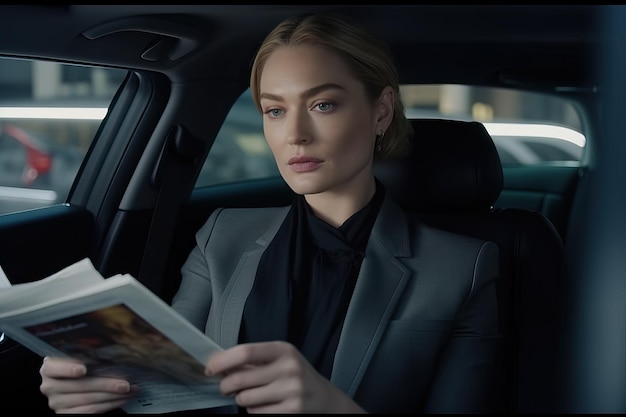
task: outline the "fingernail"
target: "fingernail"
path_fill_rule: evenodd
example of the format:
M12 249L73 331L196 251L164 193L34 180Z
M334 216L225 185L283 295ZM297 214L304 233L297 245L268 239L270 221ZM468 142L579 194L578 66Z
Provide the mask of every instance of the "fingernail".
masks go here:
M72 367L72 374L77 377L84 376L86 373L86 368L83 366L79 365Z
M130 392L130 384L125 382L118 382L120 383L116 383L114 387L115 392L122 393L126 393Z

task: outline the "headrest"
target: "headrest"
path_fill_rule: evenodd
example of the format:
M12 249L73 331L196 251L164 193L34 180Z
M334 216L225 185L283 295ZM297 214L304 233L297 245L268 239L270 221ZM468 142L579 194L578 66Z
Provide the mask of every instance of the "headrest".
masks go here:
M410 155L400 160L376 160L374 166L375 175L402 206L410 210L448 212L489 210L498 198L503 186L503 174L499 155L491 137L481 122L438 119L412 119L415 137Z

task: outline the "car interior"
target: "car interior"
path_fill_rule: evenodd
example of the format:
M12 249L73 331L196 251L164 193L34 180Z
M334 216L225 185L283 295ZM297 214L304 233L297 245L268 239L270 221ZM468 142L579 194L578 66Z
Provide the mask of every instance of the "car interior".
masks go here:
M499 370L507 382L498 388L502 413L626 413L626 300L623 289L626 267L623 254L626 193L623 189L626 121L621 114L626 100L626 65L620 45L626 35L624 7L580 5L110 5L0 5L0 126L25 124L36 131L48 123L60 144L78 143L85 151L58 200L15 208L16 199L43 186L4 184L0 164L0 266L13 284L38 281L87 256L104 277L129 272L168 303L180 284L180 269L194 245L194 235L213 210L222 207L261 207L290 205L293 193L277 172L262 136L261 118L249 97L249 70L257 47L271 28L288 16L320 11L343 14L368 27L388 43L394 55L415 135L411 154L400 160L376 161L375 175L402 206L433 227L496 242L499 249L499 323L503 346ZM33 62L33 73L52 77L54 64L100 70L84 77L79 69L58 73L65 88L49 94L66 108L97 107L105 111L82 128L83 136L62 125L10 115L9 109L28 107L16 92L18 67ZM0 339L0 406L4 410L53 414L39 390L41 358L3 333ZM495 129L521 120L529 125L551 124L578 134L566 145L546 134L503 133ZM114 81L105 99L85 87L108 76ZM586 140L575 146L576 158L559 153L581 136ZM526 138L505 149L503 141L514 136ZM445 105L466 107L466 113L445 110ZM44 94L38 106L57 106ZM456 93L445 102L445 92ZM552 99L568 104L559 108Z

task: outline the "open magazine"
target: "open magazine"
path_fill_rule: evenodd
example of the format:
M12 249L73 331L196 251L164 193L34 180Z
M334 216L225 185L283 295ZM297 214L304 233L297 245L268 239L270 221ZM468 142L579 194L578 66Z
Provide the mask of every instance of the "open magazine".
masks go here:
M139 393L122 408L128 413L160 413L222 406L234 403L234 399L219 394L218 379L204 375L204 367L209 356L221 348L128 273L104 279L87 258L41 280L12 286L0 268L0 331L40 355L63 356L79 359L87 365L89 374L120 376L139 386Z

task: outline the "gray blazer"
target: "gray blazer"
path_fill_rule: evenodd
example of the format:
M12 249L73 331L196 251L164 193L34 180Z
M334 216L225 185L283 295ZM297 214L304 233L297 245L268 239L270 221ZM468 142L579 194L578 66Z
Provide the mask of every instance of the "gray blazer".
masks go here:
M366 248L365 256L344 323L335 357L331 381L369 412L488 412L499 337L495 281L498 275L498 249L494 243L430 228L405 211L389 198L385 198ZM182 281L172 306L225 349L237 343L244 305L252 287L260 257L277 232L288 211L288 207L216 209L196 235L196 244L182 268Z

